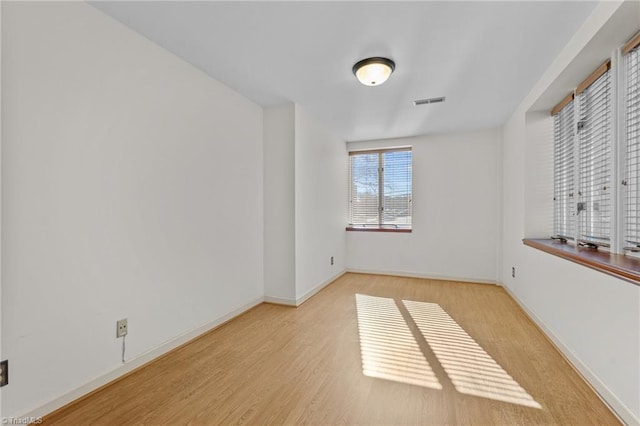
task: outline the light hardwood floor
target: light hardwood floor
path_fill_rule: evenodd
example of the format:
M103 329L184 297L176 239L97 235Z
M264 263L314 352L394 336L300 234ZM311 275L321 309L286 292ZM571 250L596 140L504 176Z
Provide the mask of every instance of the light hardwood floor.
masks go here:
M298 308L263 304L116 383L44 419L47 425L90 425L275 424L345 424L482 425L499 424L514 425L537 424L607 425L620 423L531 322L502 288L497 286L359 274L346 274ZM432 372L432 387L401 383L393 377L416 379L412 361ZM391 380L364 376L360 340L364 343L369 370L378 365ZM356 293L361 300L374 302L356 307ZM421 316L421 306L438 310ZM494 395L515 396L512 403ZM522 404L522 393L535 403ZM483 396L470 395L479 387ZM403 300L429 303L403 304ZM496 388L496 394L487 391L487 386ZM435 322L440 328L428 329ZM371 331L379 336L368 336Z

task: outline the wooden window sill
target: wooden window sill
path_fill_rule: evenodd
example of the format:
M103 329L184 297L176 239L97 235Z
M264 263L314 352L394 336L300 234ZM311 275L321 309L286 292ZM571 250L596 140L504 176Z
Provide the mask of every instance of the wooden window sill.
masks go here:
M345 228L347 231L370 232L386 232L407 233L411 233L413 229L401 228L390 228L386 227L382 228L366 227L351 227L349 226Z
M632 283L636 285L640 285L640 259L620 254L615 254L593 248L575 246L570 244L555 240L547 239L523 239L523 243L526 245L605 273Z

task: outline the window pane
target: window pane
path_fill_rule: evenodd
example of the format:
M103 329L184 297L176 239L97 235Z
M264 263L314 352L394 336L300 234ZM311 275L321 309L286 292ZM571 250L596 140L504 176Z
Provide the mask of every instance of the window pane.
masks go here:
M382 223L385 225L392 225L403 228L411 227L412 176L412 155L411 151L392 151L383 153L382 158L383 176L384 180L383 195Z
M572 101L554 116L554 235L572 240L575 235L575 226L574 221L576 202L574 187L574 130L575 126L574 113L574 102Z
M611 197L611 104L610 75L611 71L607 71L583 92L579 96L580 120L579 127L579 179L580 205L578 213L580 238L598 244L608 244L610 237Z
M379 153L364 154L350 155L350 225L379 225L379 194L378 190L379 182Z

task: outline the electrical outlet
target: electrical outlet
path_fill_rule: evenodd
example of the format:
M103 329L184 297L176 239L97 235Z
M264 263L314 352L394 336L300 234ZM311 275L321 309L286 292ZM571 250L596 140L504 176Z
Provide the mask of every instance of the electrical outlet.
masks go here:
M4 386L8 384L8 360L3 360L5 361L0 362L0 387Z
M333 265L334 265L334 258L332 255L330 259L330 264Z
M117 320L117 328L116 337L119 338L127 335L128 331L128 325L126 317L125 319Z
M512 267L512 276L514 279L516 275L514 274L516 274L515 267Z

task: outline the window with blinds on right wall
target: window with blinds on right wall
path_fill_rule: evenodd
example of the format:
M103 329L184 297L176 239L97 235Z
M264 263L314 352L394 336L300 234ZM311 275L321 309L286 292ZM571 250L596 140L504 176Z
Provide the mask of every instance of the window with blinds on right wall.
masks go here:
M604 63L580 84L551 111L554 121L554 233L556 238L598 248L609 248L612 253L640 252L640 32L625 45L612 54L612 58Z
M611 129L611 76L610 61L597 69L552 111L554 118L554 232L556 237L584 244L609 247L610 241L612 204L611 189L612 134Z

